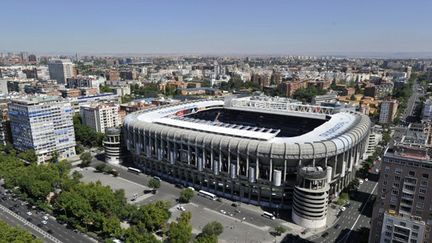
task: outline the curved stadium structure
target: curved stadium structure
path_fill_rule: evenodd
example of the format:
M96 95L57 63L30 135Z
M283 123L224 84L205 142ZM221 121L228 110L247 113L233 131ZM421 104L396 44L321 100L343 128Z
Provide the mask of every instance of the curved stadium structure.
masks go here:
M334 197L354 178L354 173L364 152L370 127L369 117L359 113L346 111L335 112L333 108L299 104L283 98L255 97L246 97L221 100L204 100L165 106L133 113L126 117L124 124L125 143L137 167L149 173L157 175L170 181L187 185L235 200L272 208L292 208L292 218L294 222L305 227L316 228L325 225L329 198Z

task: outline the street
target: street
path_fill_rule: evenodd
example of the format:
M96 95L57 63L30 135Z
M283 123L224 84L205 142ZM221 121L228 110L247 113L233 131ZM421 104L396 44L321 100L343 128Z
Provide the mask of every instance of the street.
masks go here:
M359 186L358 191L350 194L350 204L346 209L337 219L332 227L330 227L325 231L310 237L306 239L312 242L335 242L339 243L352 242L358 242L361 237L360 233L360 229L364 227L369 229L372 213L373 203L376 197L378 174L374 171L381 166L377 162L372 169L373 173L370 173L368 177L368 181L364 181L364 183ZM324 237L321 236L326 233L328 233L328 235Z
M59 223L51 216L47 215L42 211L33 208L28 204L15 198L14 199L10 193L6 193L4 189L0 187L1 196L0 200L0 204L16 214L16 216L8 213L0 209L0 218L9 224L14 225L18 225L25 229L29 229L27 225L31 224L36 227L30 227L31 233L47 242L58 242L56 241L50 240L38 231L37 228L47 232L61 242L67 243L86 242L95 242L95 240L91 239L87 236L83 235L82 233L76 232ZM25 221L18 220L20 215ZM44 219L44 215L48 217L48 220ZM43 224L42 221L46 221L46 224Z

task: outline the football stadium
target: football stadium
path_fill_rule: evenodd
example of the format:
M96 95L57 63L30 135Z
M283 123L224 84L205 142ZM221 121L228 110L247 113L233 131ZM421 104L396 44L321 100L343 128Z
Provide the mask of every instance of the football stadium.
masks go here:
M174 104L136 112L129 115L125 118L123 129L125 144L137 168L171 182L188 186L219 196L264 207L278 209L292 209L292 221L305 227L317 228L325 225L329 200L335 197L354 177L355 170L359 165L365 150L371 122L367 116L353 111L337 110L331 107L307 105L285 98L258 96L238 98L225 98L225 100L201 100Z

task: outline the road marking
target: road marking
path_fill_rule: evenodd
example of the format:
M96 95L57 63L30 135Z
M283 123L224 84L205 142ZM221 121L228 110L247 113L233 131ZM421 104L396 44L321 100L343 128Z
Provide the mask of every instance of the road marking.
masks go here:
M356 220L350 229L350 231L339 241L337 242L343 242L345 243L349 237L349 236L351 233L353 229L357 223L364 210L369 202L370 199L373 194L373 193L378 185L378 183L376 183L367 200Z

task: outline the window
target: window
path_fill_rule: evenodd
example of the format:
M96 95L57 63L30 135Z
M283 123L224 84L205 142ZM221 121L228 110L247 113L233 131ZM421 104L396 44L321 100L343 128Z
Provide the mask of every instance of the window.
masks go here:
M422 174L422 177L428 179L429 178L429 174Z
M415 176L415 172L413 171L409 171L409 175L411 176Z
M419 193L424 194L426 193L426 189L424 188L420 188L419 191Z
M401 174L402 173L402 169L398 168L395 168L395 174Z

